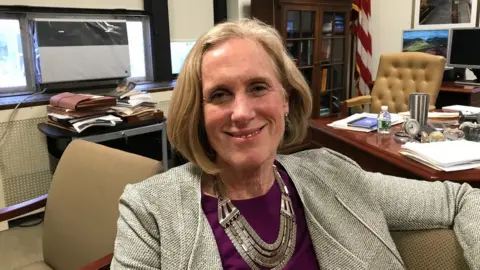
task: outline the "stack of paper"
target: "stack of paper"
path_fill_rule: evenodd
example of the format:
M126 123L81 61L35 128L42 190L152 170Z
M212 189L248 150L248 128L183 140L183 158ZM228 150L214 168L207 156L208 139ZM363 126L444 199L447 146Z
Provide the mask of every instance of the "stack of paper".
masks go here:
M461 111L464 115L480 113L480 108L478 107L467 106L461 105L453 105L449 106L446 106L442 107L442 110L445 111L453 111L457 112Z
M128 96L127 98L119 100L117 103L117 107L120 106L131 108L134 108L138 106L149 107L155 107L157 103L153 100L152 96L148 93L145 93L141 92L134 95Z
M113 112L110 107L116 105L117 101L115 98L102 96L83 94L78 94L66 92L52 96L50 100L50 105L47 106L48 118L47 124L53 126L75 132L81 132L87 128L98 125L114 125L115 123L105 120L98 120L95 125L90 123L81 128L77 128L72 124L77 123L81 123L90 119L97 119L100 117L106 117L109 113Z
M428 112L428 118L457 118L459 117L459 113L457 112ZM401 116L406 118L410 118L410 112L408 111L404 112L397 113Z
M369 113L358 113L345 118L328 124L328 126L339 129L344 129L353 131L368 132L376 130L376 128L370 129L355 127L348 126L348 123L362 117L375 117L375 119L378 115L377 114ZM392 126L397 124L402 123L405 121L402 117L397 114L391 114L391 120L392 120L391 124Z
M454 171L470 169L480 167L480 143L463 140L451 141L427 143L422 143L410 142L402 145L403 151L399 152L402 154L434 169L442 171Z
M77 121L72 123L73 128L79 133L80 133L86 129L93 126L114 126L118 123L122 123L122 119L118 117L111 115L106 115L106 116L84 119L85 120Z

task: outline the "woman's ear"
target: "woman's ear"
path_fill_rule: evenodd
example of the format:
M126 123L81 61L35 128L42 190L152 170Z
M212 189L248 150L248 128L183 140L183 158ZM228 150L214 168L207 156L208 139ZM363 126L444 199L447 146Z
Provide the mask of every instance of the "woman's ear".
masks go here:
M289 99L290 91L285 91L285 95L283 107L284 107L284 114L287 115L288 115L289 111Z
M284 112L287 116L289 113L289 103L287 98L284 103Z

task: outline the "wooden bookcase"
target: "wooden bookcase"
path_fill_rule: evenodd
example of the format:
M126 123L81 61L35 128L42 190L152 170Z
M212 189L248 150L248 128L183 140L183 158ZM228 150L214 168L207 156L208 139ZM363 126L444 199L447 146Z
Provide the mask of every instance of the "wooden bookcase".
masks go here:
M288 51L305 77L311 88L313 100L312 118L326 117L340 113L341 102L347 98L347 90L349 86L350 40L350 13L352 6L352 0L251 0L251 16L274 26L283 37Z

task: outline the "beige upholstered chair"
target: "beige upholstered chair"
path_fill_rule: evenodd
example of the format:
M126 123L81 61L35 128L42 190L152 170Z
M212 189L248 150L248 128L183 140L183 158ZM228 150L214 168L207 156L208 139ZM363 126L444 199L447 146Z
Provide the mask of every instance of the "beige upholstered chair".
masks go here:
M367 104L370 104L370 112L375 113L380 112L381 105L387 105L389 111L394 113L408 111L409 95L413 93L426 93L430 94L430 110L434 109L439 90L442 83L443 74L446 61L444 57L417 52L403 52L399 53L382 54L380 58L379 66L371 95L355 97L345 101L342 106L342 116L347 116L349 108Z
M20 269L55 269L66 270L77 269L113 252L114 242L116 234L116 223L119 215L118 208L119 198L123 191L126 184L139 182L162 171L161 162L97 144L75 139L69 145L62 156L53 177L50 192L42 197L14 206L4 209L0 209L0 221L4 221L42 207L46 205L43 236L43 249L44 261L35 263Z

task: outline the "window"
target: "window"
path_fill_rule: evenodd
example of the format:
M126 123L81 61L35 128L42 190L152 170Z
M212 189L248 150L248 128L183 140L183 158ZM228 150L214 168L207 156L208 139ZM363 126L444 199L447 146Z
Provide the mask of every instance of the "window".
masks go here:
M129 45L130 64L131 78L133 80L144 80L147 78L146 69L145 45L144 34L144 23L141 21L127 21L127 30Z
M193 47L195 45L196 41L177 41L175 42L171 42L171 54L172 72L173 74L177 74L179 73L188 54Z
M16 11L9 14L0 14L0 93L31 92L45 88L52 90L68 87L75 88L94 84L105 85L127 75L129 80L140 82L153 80L153 68L151 56L150 21L148 16L140 14L103 14L99 13L85 14L45 11L47 12ZM101 43L101 38L108 34L108 29L104 29L106 33L94 33L88 34L88 27L101 28L111 22L117 21L126 22L126 31L123 35L125 42L107 44ZM94 73L99 77L87 76L96 70L123 70L121 74L112 72ZM78 26L78 22L90 22L101 22L96 25L91 24L84 27ZM47 22L50 26L47 30L39 28L39 22ZM79 44L79 38L92 38L87 41L85 46ZM110 57L113 50L118 51L122 57ZM80 79L76 76L69 77L62 74L75 74L86 75ZM98 57L95 53L103 50L110 53L99 54L106 57ZM83 55L67 54L73 51L81 51ZM94 48L95 46L111 46L108 48ZM86 70L85 66L93 67ZM62 26L60 22L66 22Z
M0 92L11 91L11 89L25 90L27 83L25 72L24 57L22 46L22 43L20 27L20 23L18 19L0 19Z

